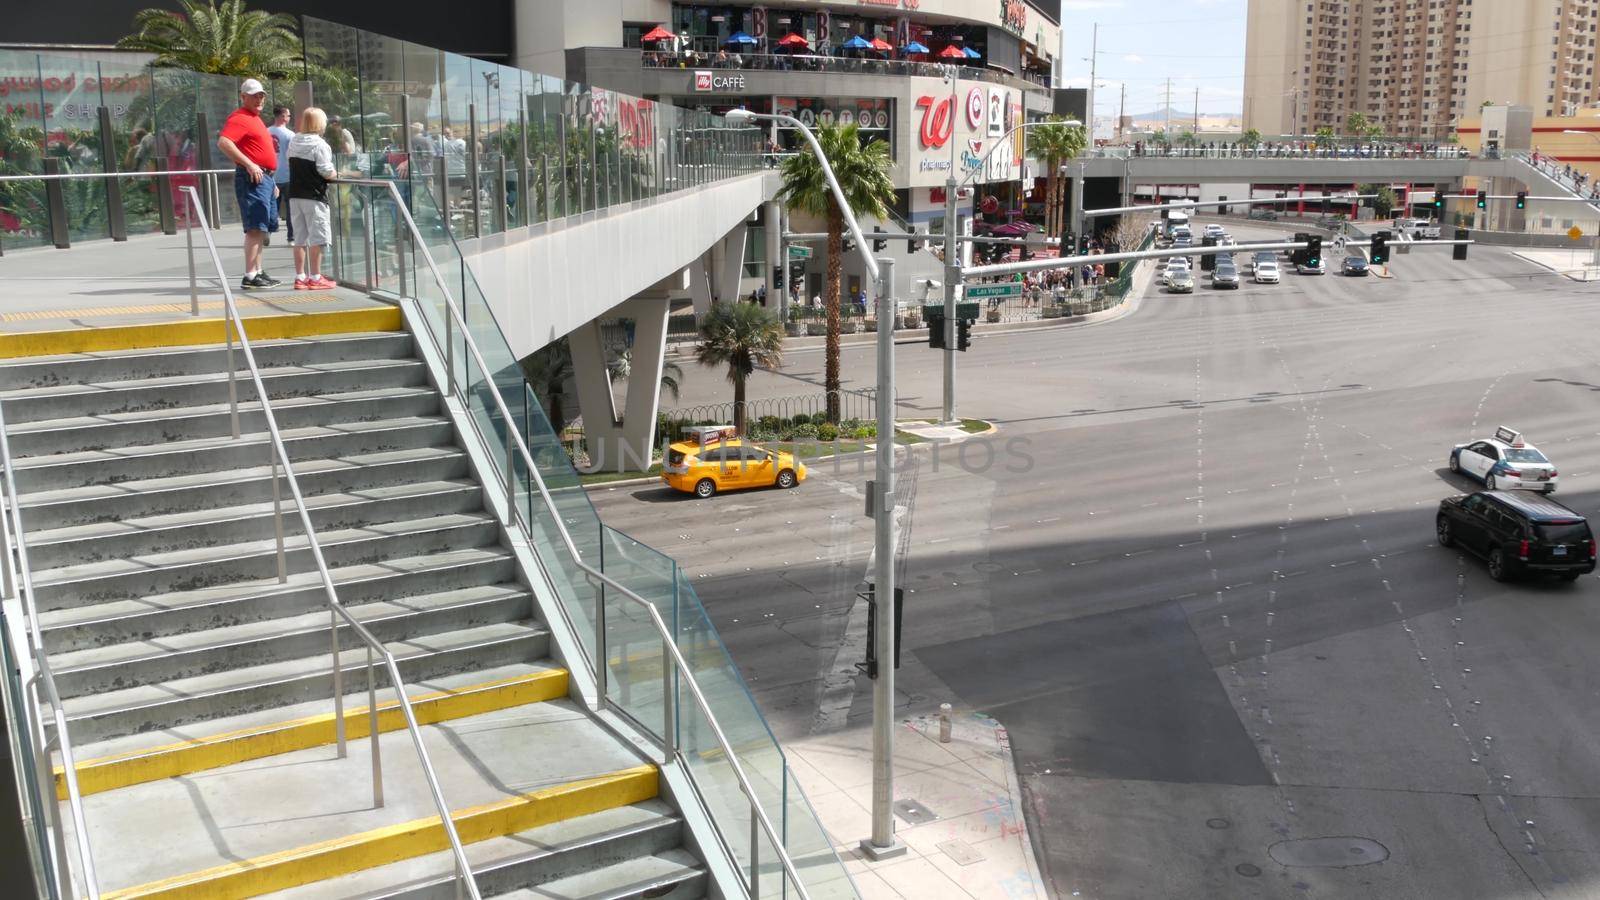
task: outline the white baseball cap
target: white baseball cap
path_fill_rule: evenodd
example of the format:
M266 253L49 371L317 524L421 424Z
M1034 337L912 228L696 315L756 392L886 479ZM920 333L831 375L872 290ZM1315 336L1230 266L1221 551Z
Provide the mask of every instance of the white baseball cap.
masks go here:
M264 94L266 91L262 83L258 80L253 78L248 78L241 84L240 91L240 95L249 95Z

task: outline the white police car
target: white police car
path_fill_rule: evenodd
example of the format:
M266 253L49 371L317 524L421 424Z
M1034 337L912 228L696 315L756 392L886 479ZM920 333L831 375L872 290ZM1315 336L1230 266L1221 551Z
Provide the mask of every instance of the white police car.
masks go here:
M1558 473L1553 463L1534 446L1525 442L1521 433L1501 425L1496 430L1493 437L1455 446L1448 461L1451 471L1469 475L1483 481L1488 490L1515 489L1554 493L1558 483Z

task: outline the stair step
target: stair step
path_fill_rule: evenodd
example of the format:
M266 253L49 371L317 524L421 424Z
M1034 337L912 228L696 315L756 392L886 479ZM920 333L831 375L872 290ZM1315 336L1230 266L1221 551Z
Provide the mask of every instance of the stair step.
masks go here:
M529 885L494 895L505 900L632 900L639 898L686 900L703 897L707 891L707 874L697 859L685 850L677 849L621 861L602 868L573 875L550 882Z
M485 898L534 884L545 884L632 859L669 852L682 846L683 821L670 806L658 799L609 809L465 846L476 884ZM274 894L271 900L340 900L358 896L368 900L456 900L455 856L447 852L417 857Z
M165 377L187 373L200 375L227 371L228 363L226 345L159 348L20 358L0 361L0 390ZM416 348L409 332L368 332L361 333L251 341L258 367L313 364L361 359L400 359L414 357ZM242 366L242 359L236 346L234 363Z
M232 440L231 407L225 402L190 406L179 409L157 409L49 419L24 423L7 423L13 457L19 460L88 451L112 451L212 438ZM271 406L280 431L404 417L433 416L439 412L438 394L423 386L395 385L275 399ZM259 402L243 400L239 405L239 428L242 436L264 436L267 426Z
M33 583L39 608L44 611L111 600L134 599L149 593L179 592L208 586L277 576L279 560L275 538L67 566L40 572ZM332 567L485 545L497 542L501 529L493 518L479 514L454 514L320 533L318 537L326 565ZM305 536L296 534L285 538L284 560L289 573L312 571L315 567Z
M330 651L330 612L324 609L295 616L57 654L50 658L56 684L64 699L95 693L308 657L324 659ZM531 595L518 584L480 586L395 600L382 600L348 608L349 613L377 639L385 644L490 624L525 621L533 617ZM341 646L357 646L360 642L342 619L339 626Z
M265 464L221 473L188 473L176 476L40 491L22 496L24 524L30 535L56 528L268 501L272 498L271 467ZM303 492L309 496L340 491L353 491L406 483L458 479L468 475L465 453L454 447L420 447L406 450L352 454L340 457L298 461L293 468Z
M319 574L311 570L292 574L281 584L275 576L196 589L52 610L39 615L44 646L52 654L114 644L131 639L150 639L291 616L324 607L324 591ZM518 577L514 557L499 546L480 546L371 563L329 568L340 600L350 610L369 601L391 600L479 585L512 582Z
M63 699L71 740L86 743L138 732L170 728L224 715L283 706L302 701L333 696L331 670L326 656L293 659ZM386 644L407 683L447 673L543 658L548 654L549 633L533 621L490 624ZM367 652L363 644L357 649L344 649L339 656L346 689L365 689ZM388 676L378 672L380 691L388 686Z
M365 748L353 749L348 758L338 760L323 750L301 751L268 761L214 770L200 777L203 787L167 779L89 798L91 832L161 821L164 852L151 855L149 845L109 847L97 839L106 898L157 896L253 897L448 849L449 841L410 753L407 733L383 736L386 808L373 809L364 795L369 774ZM602 811L652 800L660 794L657 769L623 750L616 738L567 704L553 701L452 722L447 731L459 733L454 745L441 725L423 729L455 826L465 846ZM571 749L588 757L550 760L537 751L563 738L577 742ZM227 834L224 848L207 834ZM566 721L548 721L552 715L567 716Z
M315 703L323 710L264 722L237 723L244 727L228 729L226 720L202 724L221 724L224 728L171 743L144 746L92 758L79 757L76 768L80 793L85 796L153 781L218 768L336 742L336 718L328 700ZM569 691L568 671L552 665L517 665L515 673L432 690L410 682L407 686L412 711L421 726L566 697ZM370 721L365 693L347 694L345 715L348 740L363 739L369 734ZM406 729L405 718L392 694L379 698L379 729L382 734ZM66 783L58 764L54 773L58 797L66 800Z
M286 535L302 531L298 510L285 484L280 490L284 500L277 506L270 500L245 505L155 515L30 532L27 547L34 572L42 576L54 568L84 564L107 559L133 557L244 542L275 535L275 510L281 512ZM482 509L481 492L476 482L456 481L399 484L372 488L355 493L341 491L304 497L309 517L318 533L376 525L440 514L475 512Z
M145 410L167 411L198 405L229 403L230 379L226 372L206 374L184 374L129 381L24 388L0 392L0 401L5 405L7 421L19 424L59 418ZM427 383L426 365L417 359L353 360L303 365L289 365L259 371L263 385L272 399L368 389L381 386L414 386ZM256 386L247 369L233 374L232 387L239 401L257 401Z
M270 461L270 438L265 432L248 432L236 439L224 436L177 441L161 444L64 453L13 460L19 491L25 493L97 484L116 484L143 479L178 476L182 474L224 471L262 465ZM303 426L280 431L291 461L412 448L454 444L454 432L449 420L431 414Z

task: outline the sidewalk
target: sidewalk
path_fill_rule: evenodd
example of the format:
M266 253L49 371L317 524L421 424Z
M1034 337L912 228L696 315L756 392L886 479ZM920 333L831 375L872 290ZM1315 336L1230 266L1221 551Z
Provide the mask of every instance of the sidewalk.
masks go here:
M972 898L976 900L1047 900L1025 820L1020 786L1005 727L983 713L952 712L952 742L940 744L937 714L902 719L895 734L895 836L908 847L905 855L874 863L859 850L859 842L871 834L871 727L857 727L827 736L786 742L785 749L791 768L865 900L897 900L915 898ZM901 801L913 801L932 818L915 823L899 812Z
M1600 281L1600 268L1593 263L1594 253L1592 247L1580 247L1569 250L1541 249L1514 250L1514 255L1575 281L1583 282Z

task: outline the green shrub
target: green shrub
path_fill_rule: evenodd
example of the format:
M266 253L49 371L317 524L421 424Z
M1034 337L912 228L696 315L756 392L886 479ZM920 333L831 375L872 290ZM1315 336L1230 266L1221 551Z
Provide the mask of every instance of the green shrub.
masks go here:
M861 420L854 418L847 418L838 423L838 428L841 434L846 435L852 435L862 424Z
M772 415L763 415L756 420L755 428L771 432L775 432L782 428L784 424L784 420L780 417Z
M875 423L865 423L856 428L852 434L853 438L862 439L876 438L877 434L877 428Z
M794 426L788 439L795 440L816 440L819 436L819 430L817 426L812 424L807 423Z
M761 443L775 441L778 437L778 432L774 429L766 428L759 426L749 429L747 437L750 441Z
M839 438L840 428L830 423L825 423L817 426L819 440L826 442L832 442Z

